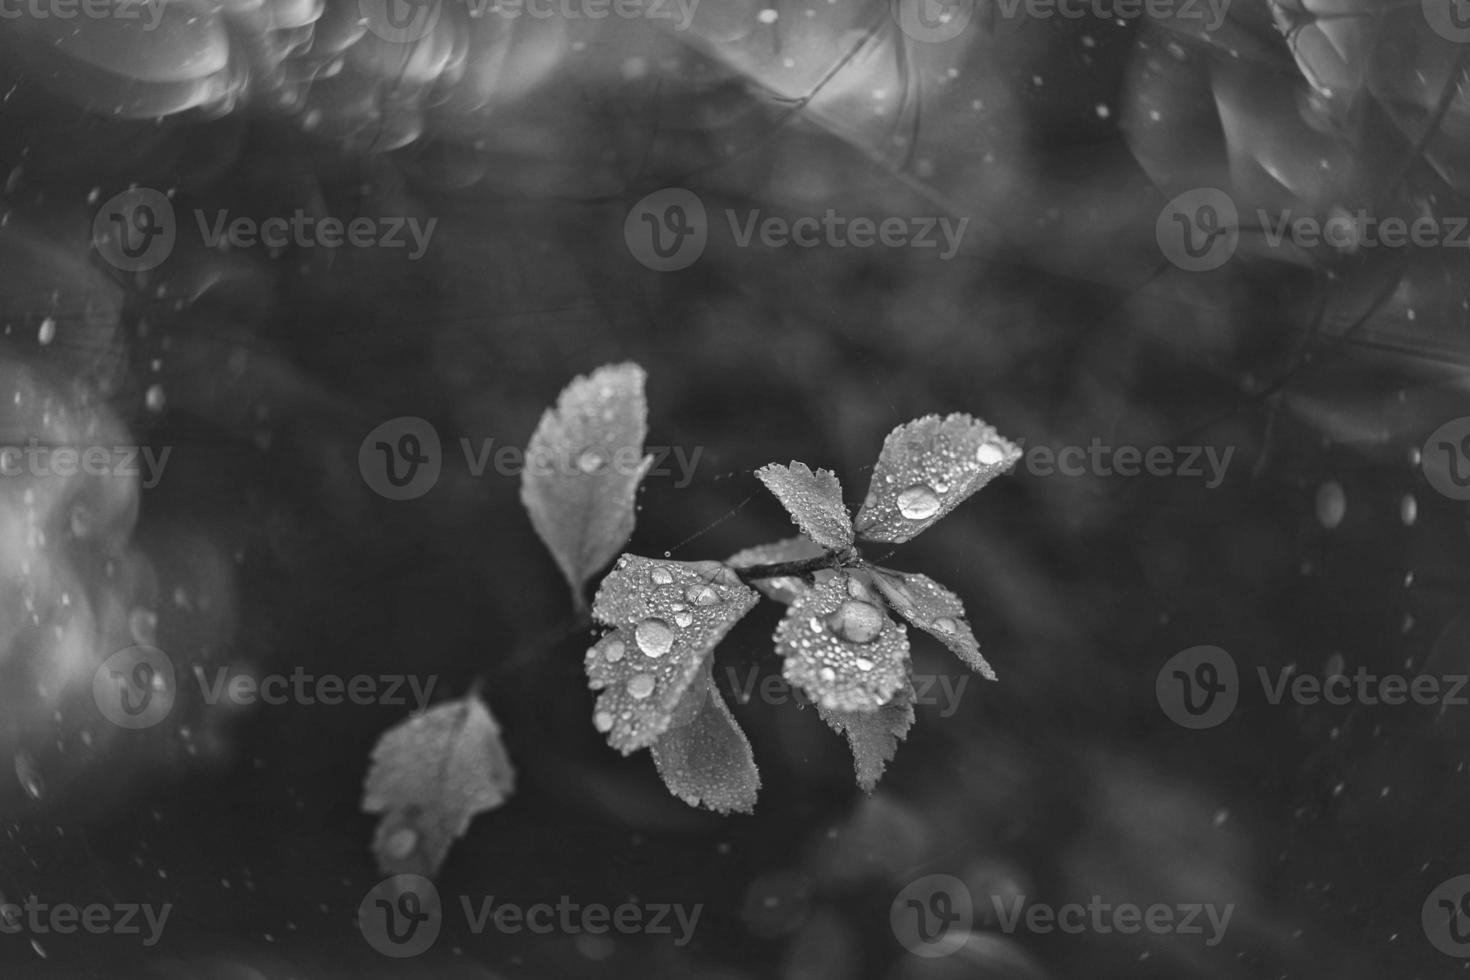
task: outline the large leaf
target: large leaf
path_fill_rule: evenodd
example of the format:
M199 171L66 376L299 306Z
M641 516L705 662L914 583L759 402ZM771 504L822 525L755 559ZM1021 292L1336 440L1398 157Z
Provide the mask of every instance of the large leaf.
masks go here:
M869 491L855 521L857 533L866 540L891 543L906 542L936 522L995 477L1009 470L1022 456L1021 449L1000 436L994 428L962 413L946 417L928 416L896 428L887 436L871 479Z
M911 683L905 683L888 703L873 712L843 712L818 707L819 714L828 725L847 738L853 755L857 784L869 794L874 790L888 763L896 754L898 743L904 739L915 720L914 702L915 694Z
M691 806L703 806L720 813L751 812L755 806L760 780L750 745L714 684L709 679L707 662L705 683L692 685L686 696L687 707L682 706L675 714L693 714L688 721L670 728L651 746L651 753L660 775L671 792Z
M672 726L686 720L679 709L691 687L706 680L713 648L758 599L757 593L739 581L733 571L716 561L688 563L624 555L601 584L591 610L595 620L613 629L587 652L586 667L590 687L600 692L593 715L594 725L607 735L609 744L626 754L652 744Z
M811 559L826 554L826 550L803 535L745 549L728 558L725 563L732 568L743 569L761 565L780 564ZM788 605L811 587L801 578L790 576L778 576L756 580L752 585L759 591L768 597ZM818 570L829 574L828 570Z
M852 546L854 537L851 520L843 501L840 483L830 471L819 469L814 472L804 463L794 461L788 466L772 463L756 471L756 475L780 501L803 533L815 543L830 550L839 551Z
M774 636L777 651L785 660L783 673L788 682L801 689L822 708L843 711L874 711L887 702L908 682L909 648L905 629L890 618L881 604L862 581L844 572L798 597L778 625Z
M963 604L959 597L929 577L915 573L902 573L886 569L872 568L871 572L875 586L891 608L912 625L932 635L960 657L966 664L989 680L997 680L996 674L980 652L979 645L966 619Z
M644 390L645 372L634 363L602 367L587 377L578 377L562 391L555 409L544 414L529 444L522 473L521 498L534 527L568 581L578 610L585 608L584 588L588 580L614 557L634 530L636 491L653 460L643 454L647 412Z
M380 870L386 874L413 873L431 876L438 870L453 840L464 833L475 814L499 807L514 790L515 771L502 743L499 728L486 706L474 695L432 708L385 732L374 748L362 805L364 812L382 814L373 846Z

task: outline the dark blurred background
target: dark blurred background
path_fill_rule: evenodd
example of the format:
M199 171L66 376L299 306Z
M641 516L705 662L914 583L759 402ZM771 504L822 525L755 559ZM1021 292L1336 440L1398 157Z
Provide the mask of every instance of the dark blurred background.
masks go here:
M992 0L951 6L966 22L952 38L904 31L905 5L707 0L684 30L644 17L474 17L447 0L422 38L384 40L356 0L172 0L154 31L122 19L0 21L0 410L8 446L30 439L171 447L162 480L7 478L0 488L0 746L18 778L0 781L0 895L10 901L174 903L164 938L0 935L0 975L225 980L358 977L1402 978L1447 977L1464 966L1425 938L1420 906L1436 884L1465 870L1467 707L1271 705L1249 685L1229 722L1196 732L1170 722L1154 696L1159 666L1200 643L1226 648L1242 670L1466 672L1466 507L1428 484L1418 455L1431 431L1469 412L1465 250L1290 250L1243 226L1234 258L1211 272L1182 271L1162 251L1155 224L1169 199L1194 187L1225 189L1242 211L1467 215L1470 121L1462 45L1436 34L1420 5L1236 1L1214 31L1186 18L1026 18ZM624 359L647 368L651 445L702 451L691 481L649 479L630 551L695 561L788 535L791 524L751 471L795 458L836 470L856 505L885 433L920 414L968 411L1029 446L1206 446L1234 452L1225 479L1039 475L1022 466L886 561L958 591L1000 683L973 682L950 718L928 706L871 799L854 788L847 746L807 708L736 703L765 780L755 816L720 818L669 796L645 753L623 759L594 732L581 659L589 636L546 642L571 615L564 585L519 508L517 479L464 467L458 439L524 447L541 412L574 375ZM431 953L403 962L380 957L357 933L357 905L378 877L359 800L370 747L407 709L291 705L228 711L183 696L163 726L126 732L98 717L91 678L112 651L153 641L181 667L437 676L436 698L460 695L480 676L520 776L511 802L476 819L437 879L442 893L537 901L704 903L695 941L679 948L665 938L473 934L450 925ZM1208 948L1198 936L1032 935L979 927L954 957L911 956L889 930L889 904L908 881L951 873L981 897L1237 904L1225 941ZM740 247L723 214L847 215L969 218L962 250ZM187 216L193 213L436 219L430 249L208 248ZM426 497L397 503L373 494L356 465L363 436L398 415L429 419L447 445L444 475ZM650 192L689 188L712 216L705 253L677 273L648 270L624 241L624 217ZM177 243L156 269L119 270L92 243L97 209L134 185L163 192L180 216ZM778 673L767 603L722 644L719 665ZM929 639L914 640L916 670L959 675L959 664Z

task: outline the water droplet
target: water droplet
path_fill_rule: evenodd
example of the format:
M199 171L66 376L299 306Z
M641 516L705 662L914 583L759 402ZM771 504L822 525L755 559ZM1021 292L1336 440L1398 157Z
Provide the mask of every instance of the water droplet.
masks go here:
M817 617L811 617L808 621L809 628L814 632L821 632L823 628L823 624L821 619Z
M656 685L656 678L650 673L639 673L630 678L627 682L626 688L628 693L632 698L640 700L647 698L653 693Z
M854 663L858 670L865 672L871 671L874 665L872 661L866 658L859 657L855 659Z
M44 319L40 325L37 336L38 344L44 346L49 344L54 340L56 333L56 320L49 316Z
M997 465L1006 457L1002 448L995 443L987 442L981 444L977 451L976 457L978 462L983 465Z
M392 834L386 843L385 850L388 856L396 860L401 860L410 856L416 848L418 843L418 834L413 828L402 828Z
M612 728L614 721L612 714L606 711L597 711L593 717L594 726L599 732L606 733Z
M1408 458L1411 465L1418 466L1422 463L1422 450L1418 447L1411 447L1408 452Z
M714 589L707 585L699 585L690 588L687 594L687 598L696 605L703 606L715 605L719 600L718 595Z
M577 464L580 471L586 474L592 474L602 469L606 462L604 455L598 451L589 449L585 451L578 457Z
M91 534L93 523L91 511L82 504L77 504L72 509L70 519L71 531L76 538L86 538Z
M1335 481L1328 481L1319 487L1316 497L1316 512L1319 522L1324 528L1333 529L1340 525L1345 516L1346 506L1345 492L1341 484Z
M829 624L835 634L845 641L855 643L868 643L876 639L882 631L884 623L884 615L878 607L870 603L859 600L850 599L843 602L829 619Z
M668 585L673 583L673 575L668 569L660 566L653 569L650 573L650 577L652 582L657 585Z
M620 661L624 657L625 651L625 645L621 640L613 639L606 644L603 649L603 655L608 663L615 663Z
M687 628L693 623L693 614L686 610L682 609L674 613L674 621L677 626L681 628Z
M862 581L855 577L849 577L847 585L847 591L850 597L858 599L867 599L871 598L870 594L866 586Z
M910 487L901 492L897 499L897 506L903 516L911 520L925 520L934 516L940 510L941 502L934 490L927 485L919 484Z
M161 385L153 384L147 390L145 396L145 405L151 411L156 412L160 412L164 409L166 401L165 392Z
M934 621L932 625L936 631L948 635L953 635L958 629L957 623L954 619L947 617L943 617Z
M44 793L44 781L39 771L28 753L21 751L14 756L14 768L18 780L28 796L33 800L40 800Z
M1415 524L1417 520L1417 501L1413 494L1405 494L1400 501L1400 515L1402 523L1406 526L1411 526Z
M650 618L642 621L635 627L634 636L636 644L645 655L655 658L665 655L672 648L674 640L673 631L665 621L655 618Z
M835 670L829 666L825 666L820 669L819 674L822 681L830 683L835 680L836 676Z

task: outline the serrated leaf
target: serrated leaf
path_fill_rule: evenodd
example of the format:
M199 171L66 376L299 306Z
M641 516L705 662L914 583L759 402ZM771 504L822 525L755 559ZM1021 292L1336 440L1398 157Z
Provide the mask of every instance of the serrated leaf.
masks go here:
M881 568L871 568L872 582L890 607L909 623L935 637L973 669L989 680L998 680L995 672L982 655L978 643L967 621L963 604L958 596L925 575L914 573L903 573Z
M1021 449L999 435L994 428L962 413L946 417L928 416L896 428L886 438L874 471L866 498L855 520L857 535L871 542L905 543L937 521L995 477L1009 470L1021 457Z
M707 660L705 683L691 686L685 700L687 705L674 714L691 714L688 720L669 729L650 748L659 774L672 794L691 806L702 806L720 813L753 811L761 782L749 742L710 678Z
M874 711L887 702L908 682L909 648L905 629L889 617L882 605L861 581L843 572L795 599L773 634L777 651L784 659L783 675L789 683L803 690L819 706L838 711Z
M857 784L867 793L873 792L888 763L896 754L898 743L904 739L915 721L914 701L915 695L911 683L905 683L889 702L873 712L843 712L818 707L819 714L828 725L847 738L853 755Z
M756 471L756 475L777 498L806 537L826 549L840 551L850 547L854 539L852 523L843 500L841 484L832 472L820 469L814 472L804 463L793 460L789 466L771 463Z
M384 814L375 833L374 850L380 870L385 874L412 873L430 876L436 873L454 839L463 835L475 814L499 807L514 791L515 770L501 741L499 727L486 706L474 695L431 708L384 733L373 750L362 803L364 812Z
M826 550L803 535L745 549L726 559L725 564L733 568L744 569L756 566L809 560L826 554ZM794 576L781 576L758 580L751 585L768 597L789 605L798 596L809 590L810 585L802 579Z
M595 621L613 628L587 652L586 667L590 688L601 691L594 712L594 725L607 735L609 744L626 754L649 746L673 725L686 720L677 713L688 690L708 674L708 662L714 648L736 622L758 602L758 595L720 562L709 561L689 563L624 555L600 586L591 610Z
M635 500L637 489L653 460L642 452L647 430L647 409L644 393L645 371L634 363L601 367L589 376L578 377L561 392L555 409L545 412L527 448L520 495L535 530L552 555L571 588L575 607L585 609L584 589L588 580L614 557L631 535L635 524Z

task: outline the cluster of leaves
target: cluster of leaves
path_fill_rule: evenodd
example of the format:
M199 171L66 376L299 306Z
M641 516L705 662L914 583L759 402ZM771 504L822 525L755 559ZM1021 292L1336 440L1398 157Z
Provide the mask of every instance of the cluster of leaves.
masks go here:
M623 754L647 748L668 789L687 803L724 813L752 811L761 784L751 747L713 681L713 649L763 595L788 607L773 636L786 680L810 698L826 723L850 741L859 786L870 793L915 719L906 623L935 637L981 675L994 680L956 595L925 575L894 571L865 561L860 545L906 543L1020 459L1020 449L969 415L922 418L895 429L884 441L865 500L851 517L834 474L797 462L767 465L755 473L789 512L800 535L738 552L724 561L687 562L622 554L598 588L589 613L606 630L585 655L589 687L598 692L592 723ZM527 449L528 456L573 463L524 469L520 499L568 583L578 612L586 612L586 585L616 556L634 529L636 491L652 460L643 454L647 412L642 368L623 363L574 380L542 419ZM474 694L427 712L386 733L375 750L363 807L383 815L374 847L383 870L433 872L474 814L500 805L512 791L514 774L492 717Z

